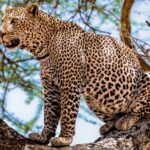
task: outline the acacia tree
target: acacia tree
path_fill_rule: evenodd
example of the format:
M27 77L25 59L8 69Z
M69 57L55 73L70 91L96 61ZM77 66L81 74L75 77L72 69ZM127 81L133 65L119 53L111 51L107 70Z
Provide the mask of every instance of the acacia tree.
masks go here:
M26 0L19 1L19 0L14 1L10 0L0 0L0 20L4 14L4 8L8 6L14 7L18 6L25 5L31 2L35 2L39 4L40 8L47 12L49 14L58 18L62 19L66 21L71 21L75 22L84 28L86 31L95 33L97 34L114 35L114 30L120 35L120 39L131 48L136 49L138 58L141 64L142 68L146 71L150 71L150 45L148 42L150 38L145 39L144 41L141 37L139 40L138 36L139 28L141 32L142 31L149 30L150 25L149 20L144 20L146 21L140 23L132 20L132 13L141 13L131 11L131 9L137 2L134 0L111 0L107 1L93 0L74 0L70 1L66 0L45 0L47 1L39 0L35 1L35 0L30 1ZM7 51L5 47L1 46L0 49L0 107L0 113L1 119L5 120L10 122L18 128L25 132L28 132L34 126L37 121L42 110L42 88L39 77L39 64L32 55L26 52L19 50L13 52ZM7 99L7 94L17 88L22 89L26 93L27 97L27 105L36 98L39 100L39 103L36 114L32 118L30 121L23 123L22 121L15 117L6 109ZM14 138L18 137L22 141L24 138L16 133L13 137ZM5 132L6 124L2 121L2 125ZM148 3L147 1L143 1L143 3ZM131 29L134 29L134 32L131 32ZM26 143L30 142L25 139ZM10 130L14 133L15 131ZM147 15L147 12L144 13ZM8 132L9 130L7 126ZM84 116L81 117L84 118Z

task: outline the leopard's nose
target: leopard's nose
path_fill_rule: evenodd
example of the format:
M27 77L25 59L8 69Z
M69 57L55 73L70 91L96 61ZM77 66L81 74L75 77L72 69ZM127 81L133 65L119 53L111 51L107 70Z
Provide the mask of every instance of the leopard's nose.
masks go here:
M0 28L0 37L2 37L3 31L1 25Z
M0 44L2 44L2 33L0 29Z
M6 32L4 31L2 26L0 26L0 38L2 38L5 34L6 36Z
M2 28L0 28L0 45L2 42L3 37L7 34L4 32L3 32Z

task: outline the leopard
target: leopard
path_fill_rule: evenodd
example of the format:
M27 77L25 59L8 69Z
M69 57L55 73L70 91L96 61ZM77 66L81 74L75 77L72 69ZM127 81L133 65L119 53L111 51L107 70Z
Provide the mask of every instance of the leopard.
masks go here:
M0 34L1 42L7 48L11 50L19 49L29 51L39 61L40 67L40 76L44 92L44 126L41 133L32 133L28 135L30 139L36 142L44 145L51 143L52 146L59 147L67 146L72 143L75 132L75 125L80 103L80 97L83 96L87 104L93 113L101 120L105 123L99 130L101 135L107 134L112 128L116 128L118 131L123 130L128 130L140 119L144 117L150 119L150 73L143 70L138 60L136 51L134 48L130 48L122 42L119 41L109 35L104 35L87 32L80 26L75 23L61 20L48 14L39 8L39 7L35 2L27 5L11 8L6 8L4 16L1 22ZM56 138L56 129L60 121L60 135Z

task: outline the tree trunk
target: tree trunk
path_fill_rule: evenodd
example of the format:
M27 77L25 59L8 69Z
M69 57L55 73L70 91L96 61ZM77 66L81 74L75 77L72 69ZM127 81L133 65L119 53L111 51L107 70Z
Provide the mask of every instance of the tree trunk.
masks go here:
M55 148L50 146L45 146L39 145L22 136L13 129L6 124L3 120L0 120L0 150L59 150L57 149L64 150L150 150L150 120L147 120L143 119L133 126L131 130L125 131L117 131L115 128L106 135L107 136L101 137L94 143L82 144L80 144L68 147L59 148ZM88 134L86 133L88 137L89 135Z
M136 0L124 0L123 7L122 5L121 21L121 27L120 36L122 41L131 48L135 48L134 45L132 41L131 33L131 29L130 16L131 9L135 1ZM140 64L144 71L150 71L150 66L145 62L141 56L142 55L137 54L137 57L140 63Z

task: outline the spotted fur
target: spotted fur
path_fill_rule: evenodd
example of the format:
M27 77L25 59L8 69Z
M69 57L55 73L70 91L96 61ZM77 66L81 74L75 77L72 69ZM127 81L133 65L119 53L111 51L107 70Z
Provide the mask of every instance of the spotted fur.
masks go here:
M44 89L44 122L45 126L41 134L32 133L29 137L33 140L43 144L48 144L51 138L55 136L56 128L60 119L61 129L60 136L52 139L52 145L57 146L64 146L68 145L72 142L72 138L75 133L75 123L79 107L79 99L82 94L91 110L96 114L98 118L107 123L99 129L103 135L115 126L118 130L126 130L131 128L135 122L139 120L142 116L150 117L150 75L143 72L138 61L134 50L130 49L122 43L109 36L98 35L85 32L81 27L71 22L65 22L48 15L44 11L39 10L37 4L33 4L24 7L19 7L7 10L2 23L1 36L3 42L8 48L13 49L19 48L28 50L39 60L42 84Z

